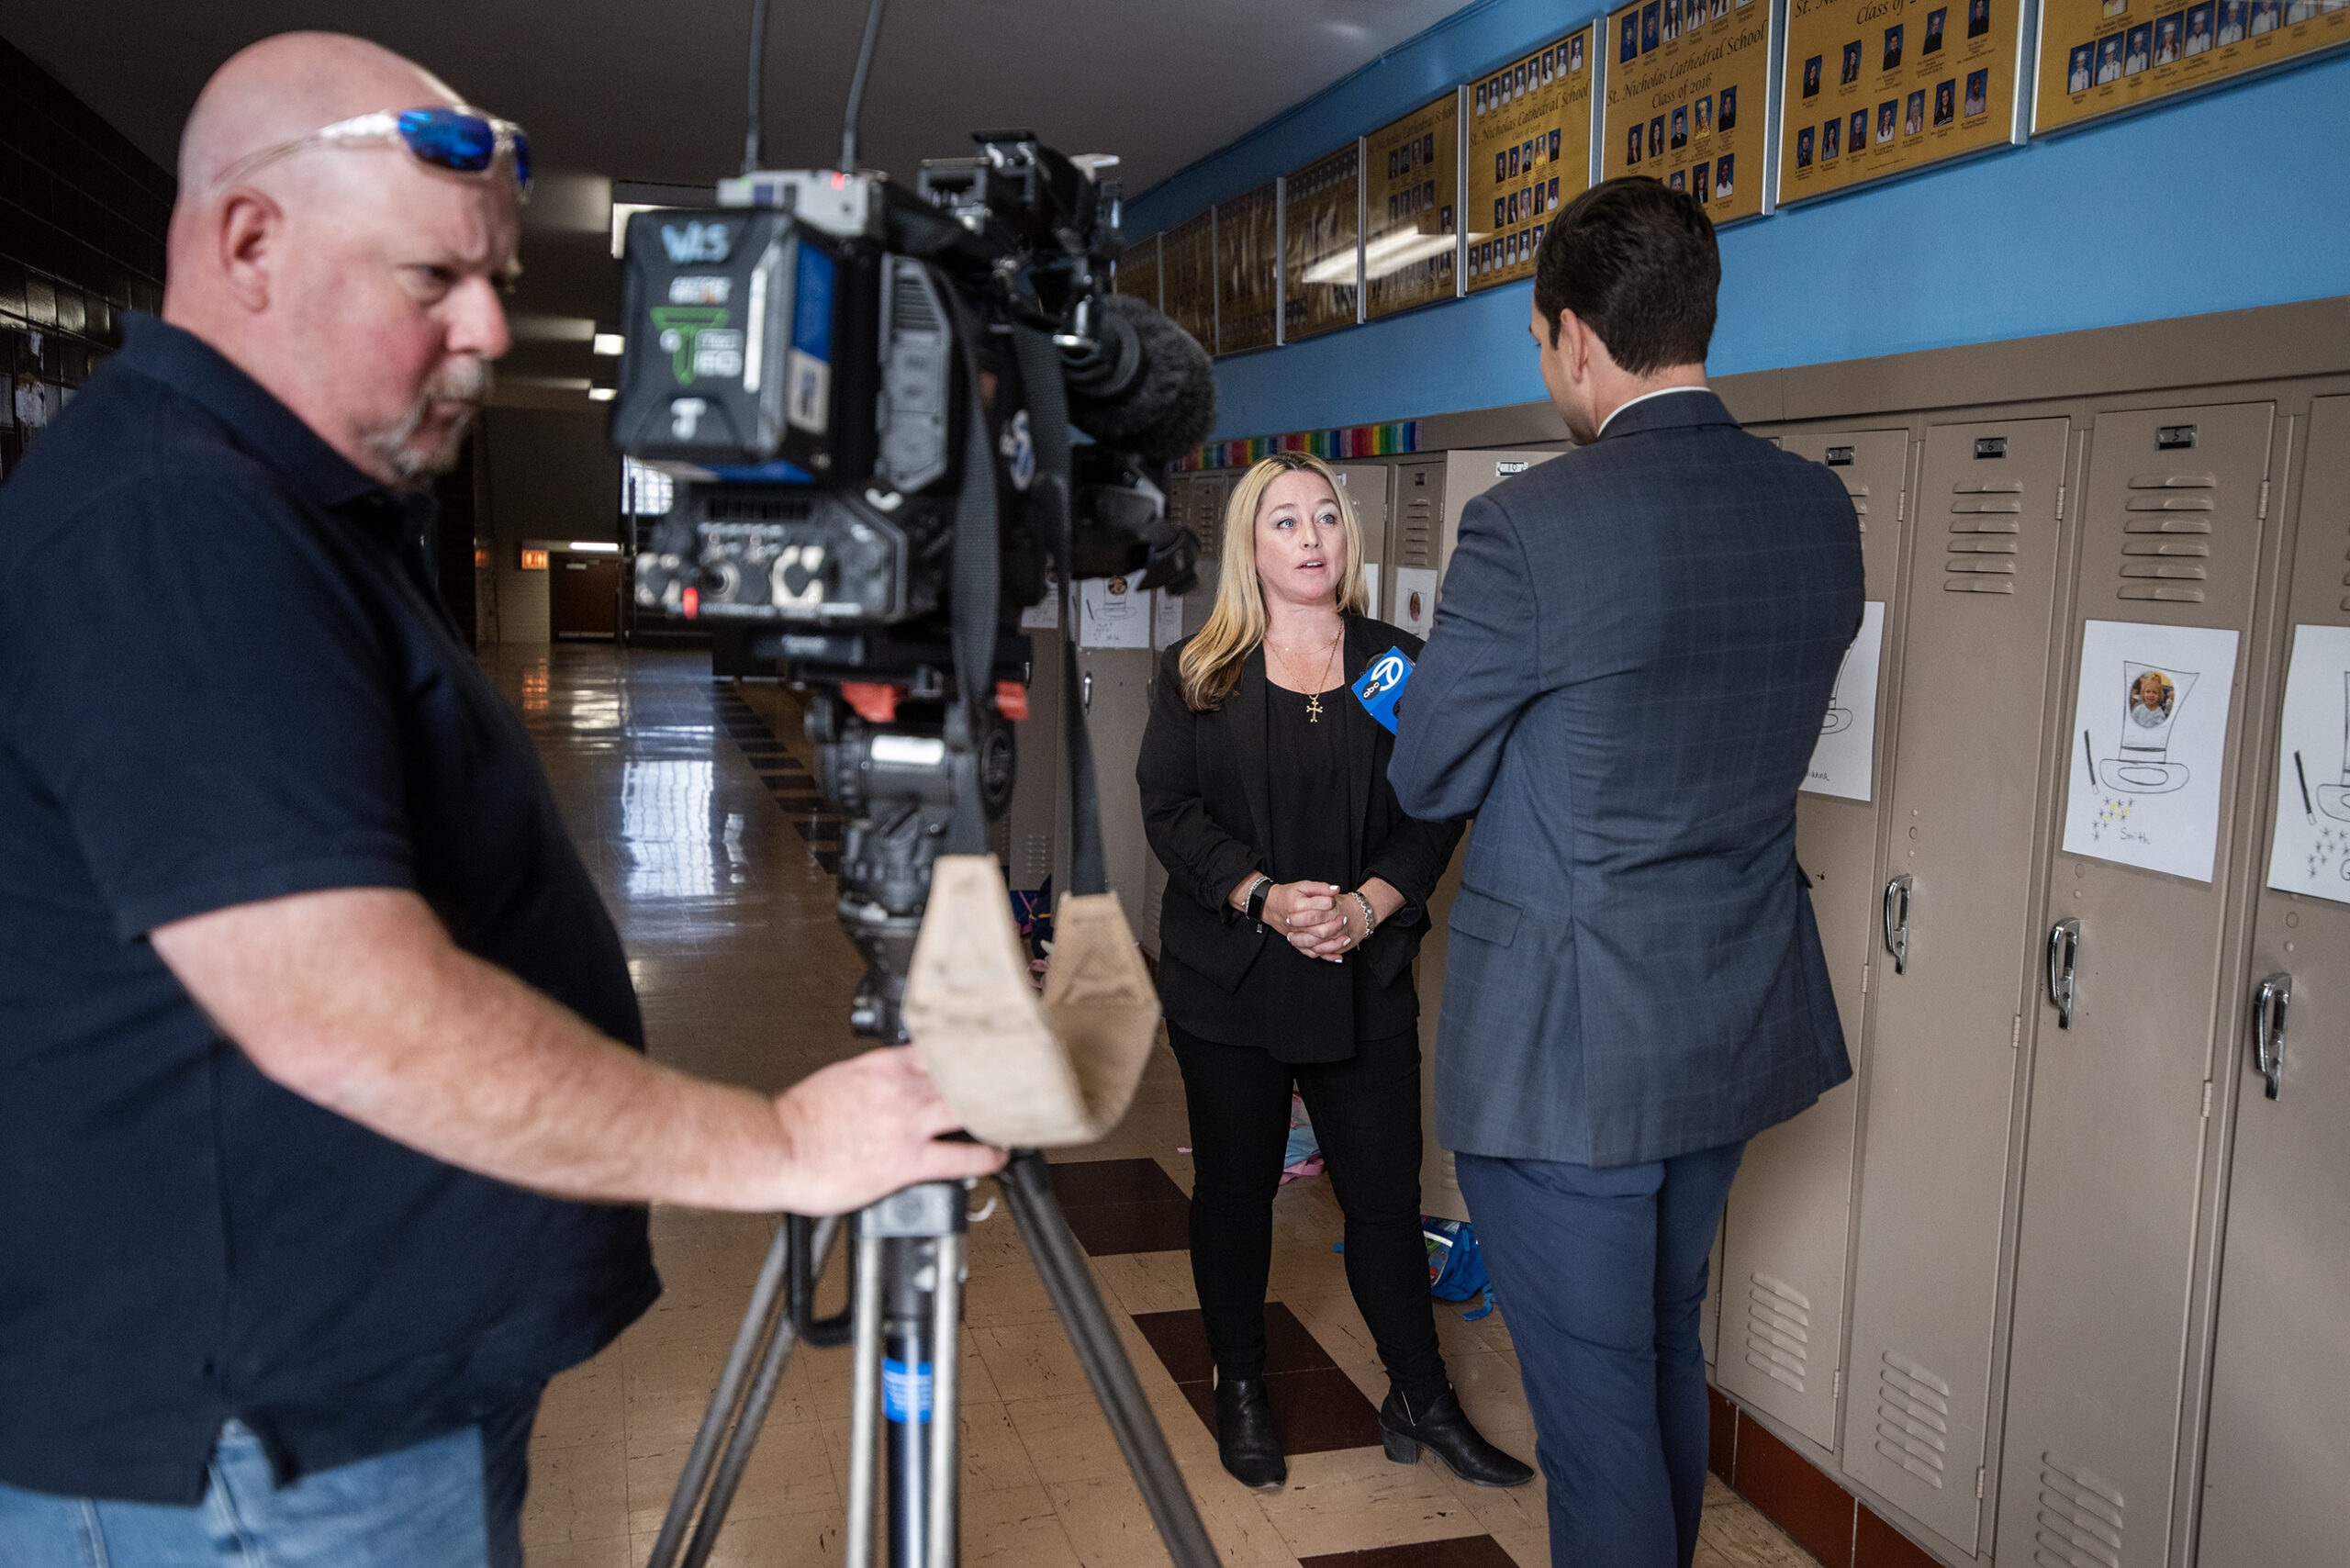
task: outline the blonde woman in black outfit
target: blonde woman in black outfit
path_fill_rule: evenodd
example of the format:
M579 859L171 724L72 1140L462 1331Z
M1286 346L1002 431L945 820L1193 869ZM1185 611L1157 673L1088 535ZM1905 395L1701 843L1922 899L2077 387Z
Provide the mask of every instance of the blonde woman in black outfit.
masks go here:
M1148 840L1169 874L1161 924L1160 994L1187 1092L1195 1167L1191 1224L1193 1272L1217 1369L1218 1445L1225 1468L1252 1488L1279 1488L1287 1476L1262 1378L1272 1202L1281 1170L1292 1084L1305 1100L1345 1217L1347 1277L1392 1380L1380 1417L1389 1456L1409 1463L1425 1445L1464 1478L1488 1485L1521 1485L1532 1472L1475 1432L1449 1384L1436 1336L1419 1218L1420 1118L1417 1005L1411 970L1431 895L1462 829L1408 819L1385 781L1392 740L1348 687L1391 646L1416 657L1419 641L1369 616L1359 525L1332 469L1310 454L1284 454L1258 463L1236 484L1226 513L1218 599L1206 627L1166 654L1137 771Z

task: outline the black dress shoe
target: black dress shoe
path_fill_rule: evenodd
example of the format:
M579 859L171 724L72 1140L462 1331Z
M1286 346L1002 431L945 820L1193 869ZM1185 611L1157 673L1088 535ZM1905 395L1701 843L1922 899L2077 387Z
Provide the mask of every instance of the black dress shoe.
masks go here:
M1423 1446L1436 1454L1455 1475L1474 1484L1495 1487L1523 1486L1533 1478L1533 1469L1486 1441L1471 1423L1450 1387L1416 1414L1402 1393L1392 1389L1379 1414L1385 1454L1392 1462L1415 1463Z
M1264 1381L1259 1378L1220 1380L1215 1389L1219 1456L1224 1468L1245 1485L1259 1491L1277 1491L1286 1483L1287 1468L1274 1428Z

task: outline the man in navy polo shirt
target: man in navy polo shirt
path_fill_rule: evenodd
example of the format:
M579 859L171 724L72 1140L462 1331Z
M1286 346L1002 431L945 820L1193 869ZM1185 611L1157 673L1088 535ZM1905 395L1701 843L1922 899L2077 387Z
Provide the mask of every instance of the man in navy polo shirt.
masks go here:
M509 337L495 288L512 272L528 145L415 66L362 40L308 33L253 45L213 77L185 130L162 320L143 319L0 493L0 1562L9 1568L514 1564L527 1434L545 1380L609 1343L657 1294L642 1203L842 1213L908 1183L991 1170L997 1151L932 1141L956 1120L907 1051L879 1050L817 1074L775 1101L651 1065L623 955L520 725L453 633L434 590L422 481L449 465Z

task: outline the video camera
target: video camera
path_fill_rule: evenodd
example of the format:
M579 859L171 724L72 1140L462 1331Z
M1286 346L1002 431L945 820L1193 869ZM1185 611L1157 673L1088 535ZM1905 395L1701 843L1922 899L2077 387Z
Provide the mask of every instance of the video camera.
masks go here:
M908 963L939 853L984 853L986 823L1009 805L1014 769L1010 720L1024 717L1031 655L1018 612L1078 577L1126 576L1136 588L1191 587L1198 543L1167 517L1162 465L1206 437L1214 416L1214 383L1205 352L1160 312L1107 287L1120 240L1114 158L1068 158L1017 130L976 134L976 156L927 162L912 190L880 174L844 171L752 172L720 184L718 207L634 213L625 232L624 349L610 434L619 451L674 476L674 500L636 556L634 591L639 609L748 627L751 656L780 658L812 691L807 721L823 794L845 815L839 915L868 961L851 1020L858 1030L895 1040ZM1081 716L1070 709L1075 891L1098 893L1101 861Z

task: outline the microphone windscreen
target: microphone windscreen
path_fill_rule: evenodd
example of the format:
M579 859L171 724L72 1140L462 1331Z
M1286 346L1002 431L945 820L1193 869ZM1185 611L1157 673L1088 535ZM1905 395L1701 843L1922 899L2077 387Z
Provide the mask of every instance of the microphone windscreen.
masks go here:
M1070 420L1096 441L1136 454L1152 463L1167 463L1205 442L1214 426L1215 389L1209 355L1192 336L1162 313L1131 296L1098 296L1099 374L1073 371L1069 381Z

